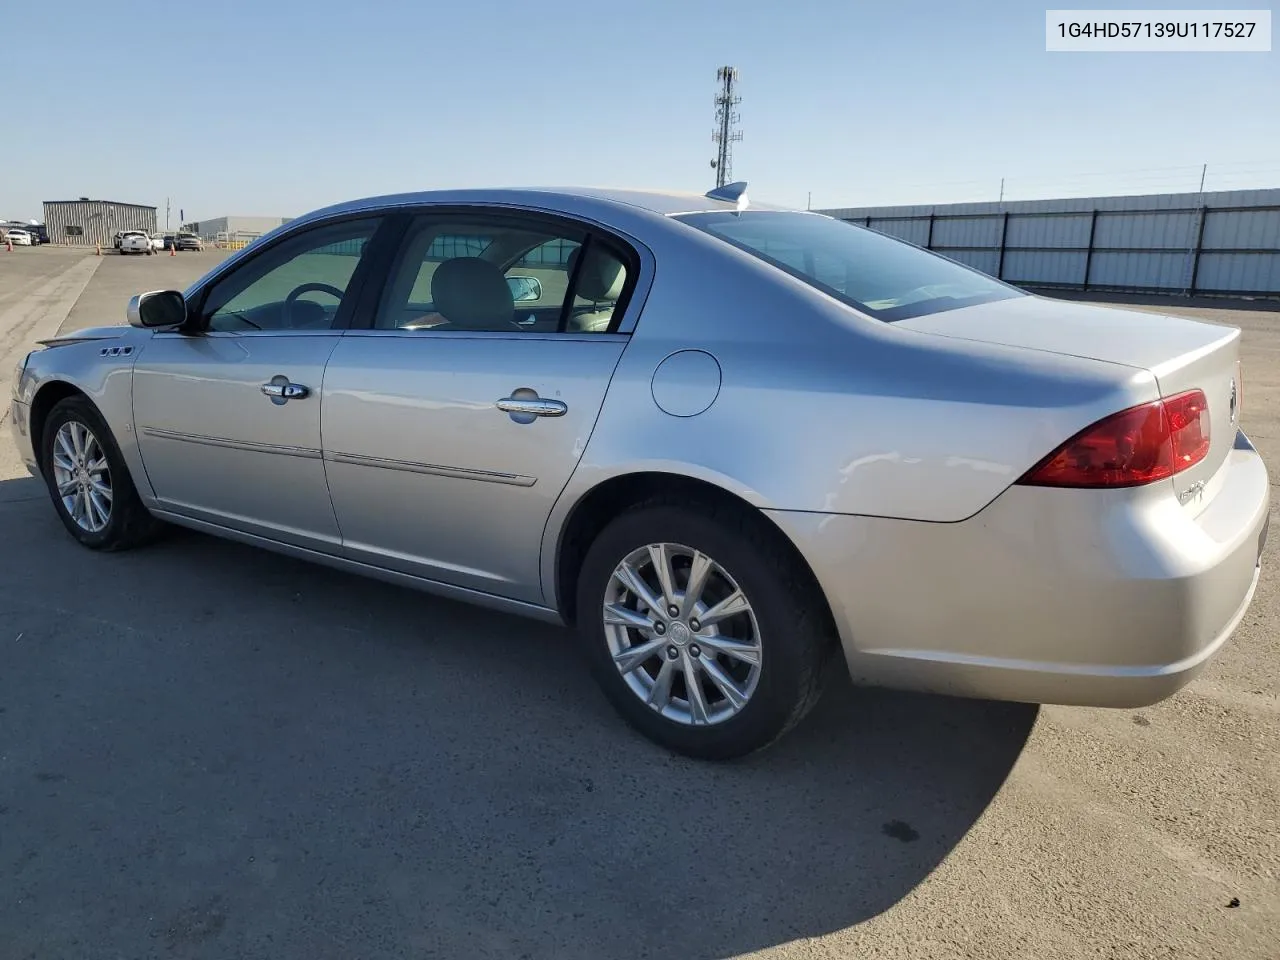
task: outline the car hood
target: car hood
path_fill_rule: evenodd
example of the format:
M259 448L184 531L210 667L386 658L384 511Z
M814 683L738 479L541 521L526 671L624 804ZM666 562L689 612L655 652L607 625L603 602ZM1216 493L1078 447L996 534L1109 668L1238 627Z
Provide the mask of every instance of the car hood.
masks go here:
M136 328L126 324L88 328L70 332L66 334L38 341L41 346L50 347L61 346L83 341L114 339L130 336Z

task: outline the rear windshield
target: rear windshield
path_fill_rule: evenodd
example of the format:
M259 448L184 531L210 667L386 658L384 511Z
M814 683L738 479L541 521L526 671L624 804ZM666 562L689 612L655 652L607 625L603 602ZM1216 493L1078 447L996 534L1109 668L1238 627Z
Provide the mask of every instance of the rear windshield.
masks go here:
M878 319L889 322L1027 295L1021 291L975 270L886 235L826 216L797 212L747 211L692 213L675 217L743 250Z

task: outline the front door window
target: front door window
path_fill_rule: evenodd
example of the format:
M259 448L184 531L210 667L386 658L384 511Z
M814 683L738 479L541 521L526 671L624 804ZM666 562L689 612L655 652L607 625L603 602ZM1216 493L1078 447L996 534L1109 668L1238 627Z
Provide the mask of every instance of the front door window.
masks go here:
M380 221L375 218L345 221L316 228L269 249L217 282L206 297L201 313L205 330L217 332L330 330L334 328L353 276Z

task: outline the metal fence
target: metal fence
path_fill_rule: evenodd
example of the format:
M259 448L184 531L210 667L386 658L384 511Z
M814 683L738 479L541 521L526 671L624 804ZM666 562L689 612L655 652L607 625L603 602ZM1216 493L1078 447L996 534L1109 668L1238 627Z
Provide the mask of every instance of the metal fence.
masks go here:
M1018 286L1120 292L1271 297L1280 296L1280 191L1272 190L968 204L927 207L860 208L822 211L940 253Z

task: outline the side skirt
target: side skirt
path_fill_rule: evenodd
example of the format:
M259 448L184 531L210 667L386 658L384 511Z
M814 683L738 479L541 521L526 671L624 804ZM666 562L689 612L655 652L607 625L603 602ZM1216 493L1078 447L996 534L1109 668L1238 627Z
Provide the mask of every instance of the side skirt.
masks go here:
M232 540L295 558L454 600L562 626L564 622L558 612L549 608L420 577L272 540L152 507L151 512L157 517L174 524L222 538Z

